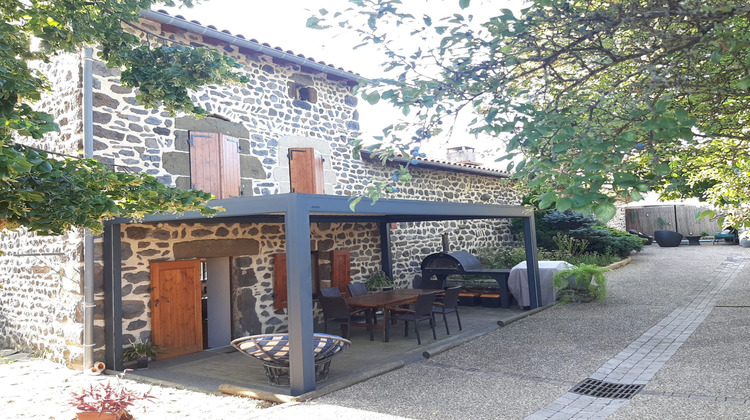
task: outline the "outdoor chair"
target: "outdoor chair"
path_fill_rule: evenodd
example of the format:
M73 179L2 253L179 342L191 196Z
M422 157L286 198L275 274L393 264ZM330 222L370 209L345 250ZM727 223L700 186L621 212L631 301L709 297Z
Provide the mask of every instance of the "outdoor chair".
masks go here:
M442 314L444 321L447 335L450 335L446 314L455 312L457 319L459 330L462 330L460 318L458 310L458 298L462 288L459 286L447 288L441 301L436 301L432 310L433 314L436 313Z
M365 284L363 283L350 283L347 287L351 296L358 296L367 294L367 290Z
M433 338L436 339L435 324L433 313L433 306L437 292L432 292L418 295L416 302L412 309L402 308L388 308L396 315L392 318L397 321L404 321L405 327L405 337L408 337L408 330L409 322L414 322L415 331L419 345L421 345L421 339L419 333L418 325L420 321L428 320L433 334Z
M342 327L346 323L346 330L344 336L347 340L350 336L350 330L352 325L359 326L363 321L369 332L370 337L370 341L373 341L373 331L370 313L370 309L361 309L353 310L347 306L345 298L341 296L336 297L324 296L320 296L319 302L323 312L324 322L324 331L328 333L328 322L339 322Z
M329 288L321 288L320 291L320 295L322 296L333 297L342 296L341 291L336 287L331 287Z
M238 338L232 341L231 345L247 356L255 358L263 363L267 378L272 385L279 386L287 386L289 382L289 340L287 334L266 334ZM326 334L315 333L313 337L316 382L321 382L328 378L330 364L333 357L351 345L350 341L338 336Z
M712 240L712 245L714 245L718 242L723 239L725 242L729 242L738 243L738 232L736 228L731 227L723 230L719 233L713 235L714 237L713 242Z

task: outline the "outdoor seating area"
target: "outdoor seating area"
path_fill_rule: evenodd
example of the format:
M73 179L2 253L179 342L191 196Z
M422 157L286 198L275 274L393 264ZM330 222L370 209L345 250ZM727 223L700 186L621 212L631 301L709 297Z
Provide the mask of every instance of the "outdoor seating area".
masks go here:
M398 333L392 335L387 343L379 339L370 342L368 331L363 328L353 328L348 341L352 343L330 360L327 379L322 379L323 372L316 359L316 381L318 389L334 388L340 383L354 377L373 375L389 366L400 366L404 360L422 359L423 353L438 351L448 343L463 340L498 328L498 322L505 322L526 312L518 308L509 309L460 306L462 330L458 330L457 319L449 316L450 335L442 328L436 328L436 340L430 333L421 335L422 345L415 339L412 325L409 337L404 337L402 326L398 325ZM234 346L219 348L167 359L152 361L147 369L135 370L128 374L162 382L185 383L210 391L214 391L225 384L288 396L291 390L283 385L288 379L288 359L280 365L274 365L248 353L255 352L264 357L255 347L254 343L247 341L243 345L247 350L241 350ZM420 323L420 333L429 329L426 323ZM277 345L282 352L288 352L288 346ZM276 334L265 334L258 337L272 337ZM323 325L318 325L315 331L322 331ZM272 381L276 381L277 374L279 385L274 385ZM274 347L270 341L266 347ZM237 339L237 343L247 340ZM323 336L320 332L314 336ZM282 339L287 334L281 334Z

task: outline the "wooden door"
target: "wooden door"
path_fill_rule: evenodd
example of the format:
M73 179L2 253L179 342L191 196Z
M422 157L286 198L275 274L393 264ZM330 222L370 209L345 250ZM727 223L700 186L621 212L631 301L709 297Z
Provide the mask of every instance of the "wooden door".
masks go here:
M201 298L201 260L187 260L183 261L155 262L150 263L151 275L151 307L152 341L163 348L165 352L159 355L159 358L167 358L202 351L203 347L203 336Z

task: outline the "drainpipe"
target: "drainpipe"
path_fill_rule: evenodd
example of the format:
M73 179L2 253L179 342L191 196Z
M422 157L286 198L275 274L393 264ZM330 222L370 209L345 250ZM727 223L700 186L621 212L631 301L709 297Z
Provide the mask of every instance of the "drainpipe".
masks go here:
M85 231L83 251L84 255L84 265L83 288L84 292L83 313L83 369L88 372L94 364L93 356L95 343L93 335L94 327L94 311L95 305L94 298L95 294L94 285L94 237L87 228ZM93 48L85 47L83 51L83 79L82 84L83 90L82 111L84 158L93 158Z

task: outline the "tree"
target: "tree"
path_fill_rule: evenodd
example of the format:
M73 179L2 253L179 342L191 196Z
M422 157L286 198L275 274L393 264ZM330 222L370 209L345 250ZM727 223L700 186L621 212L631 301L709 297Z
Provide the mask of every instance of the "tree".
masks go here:
M420 13L407 13L398 0L351 0L354 6L331 17L325 9L308 21L310 27L325 28L331 21L359 35L363 42L380 46L385 53L386 76L363 88L360 95L369 102L388 101L417 117L417 123L388 127L379 140L408 148L437 133L460 112L474 113L471 131L507 140L506 154L499 159L510 159L508 168L537 194L541 207L594 213L606 221L615 214L614 202L619 196L640 200L644 192L654 189L669 197L699 196L730 215L733 222L750 221L750 149L747 144L750 139L750 5L742 1L693 0L667 1L532 0L519 14L503 8L480 20L471 13L470 0L458 0L456 13L441 19Z
M163 185L150 175L119 172L94 160L55 155L23 145L25 138L54 140L54 132L58 129L53 115L34 109L43 92L50 92L53 87L43 75L28 64L34 61L47 62L56 55L78 51L86 45L98 45L98 55L108 66L122 69L122 85L137 88L137 100L146 107L161 107L171 112L206 113L191 102L188 92L205 84L246 80L237 71L238 63L213 49L176 45L150 45L123 29L137 24L140 10L158 3L174 5L172 1L139 0L65 1L41 1L5 0L0 2L3 19L0 23L0 230L22 226L41 234L60 234L72 227L82 227L101 232L101 221L116 216L140 217L147 213L198 210L208 215L218 211L205 205L212 195L199 191L185 191ZM180 0L181 5L192 6L192 0Z

